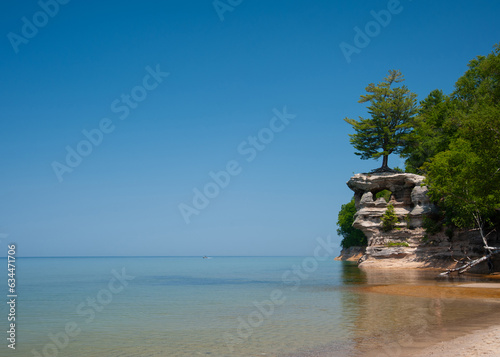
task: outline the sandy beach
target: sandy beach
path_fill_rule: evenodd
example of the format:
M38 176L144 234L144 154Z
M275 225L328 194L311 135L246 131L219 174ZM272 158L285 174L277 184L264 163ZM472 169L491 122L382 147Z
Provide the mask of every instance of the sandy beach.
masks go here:
M430 356L449 357L500 357L500 321L497 316L491 316L483 321L484 324L467 326L466 324L457 328L460 333L459 337L447 336L450 338L440 342L431 344L426 346L430 341L417 343L410 347L399 351L396 355L403 357L426 357ZM365 288L365 291L374 293L387 294L391 294L414 297L432 297L466 299L482 299L490 301L500 299L500 284L496 282L495 283L488 282L484 283L464 283L451 286L423 286L401 285L384 285ZM384 353L376 355L381 357Z
M494 308L492 313L480 316L473 316L467 319L457 319L455 323L445 323L441 326L423 330L415 334L409 334L407 330L401 330L399 335L380 335L360 339L352 346L337 344L326 345L307 351L301 351L294 354L287 354L286 357L338 357L347 355L359 357L426 357L430 356L441 357L500 357L500 282L494 281L499 275L488 275L489 281L473 282L422 284L384 284L359 287L354 287L353 291L361 292L372 296L383 295L399 296L411 299L423 299L430 298L436 301L452 300L469 301L471 305L484 303L498 305L498 311ZM436 303L434 308L442 308L441 303ZM462 305L467 308L468 304Z
M496 357L500 356L500 325L488 328L488 329L476 331L466 335L426 348L419 352L407 354L406 357L426 357L430 356L449 357Z

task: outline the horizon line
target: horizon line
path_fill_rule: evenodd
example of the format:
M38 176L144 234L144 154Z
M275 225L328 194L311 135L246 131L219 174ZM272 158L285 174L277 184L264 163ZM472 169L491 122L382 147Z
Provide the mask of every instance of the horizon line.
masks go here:
M159 255L126 255L108 256L102 255L104 256L16 256L16 258L192 258L215 257L239 257L243 258L254 257L304 257L308 255L167 255L163 256ZM7 259L7 256L2 256L1 259Z

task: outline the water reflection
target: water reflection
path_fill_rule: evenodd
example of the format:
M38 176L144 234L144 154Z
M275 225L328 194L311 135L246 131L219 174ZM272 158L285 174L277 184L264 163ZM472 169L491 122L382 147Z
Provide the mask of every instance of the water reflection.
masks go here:
M451 335L466 331L465 327L474 324L486 324L484 318L498 311L498 304L493 301L478 299L457 299L440 293L442 287L455 286L458 282L485 281L485 277L467 275L439 278L436 271L402 270L361 270L354 263L344 262L341 276L346 289L342 296L342 321L350 321L343 327L348 328L357 349L364 356L376 355L382 351L386 354L397 353L406 348L410 348L423 341L438 341L450 338ZM372 292L368 288L387 284L389 293L393 287L398 294ZM421 290L426 290L422 297L405 296L399 292L406 289L410 290L414 295ZM385 350L389 348L391 353Z
M355 262L341 261L342 267L341 272L342 282L345 286L361 284L367 284L366 272L358 268L357 264Z
M452 284L470 282L486 282L499 281L498 276L493 276L474 274L456 274L441 276L441 271L437 270L398 269L360 269L355 262L341 261L342 271L342 280L344 285L375 284L444 284L448 283Z

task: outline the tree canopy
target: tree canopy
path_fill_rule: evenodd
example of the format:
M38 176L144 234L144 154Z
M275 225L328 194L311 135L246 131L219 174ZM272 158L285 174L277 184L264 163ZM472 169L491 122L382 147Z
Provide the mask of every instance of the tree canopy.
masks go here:
M388 76L381 82L376 85L371 82L366 88L367 94L361 95L359 103L370 103L367 107L370 118L359 117L359 120L345 118L344 120L353 126L355 133L350 135L350 141L356 150L355 154L364 159L376 159L383 157L381 170L389 170L388 163L389 154L402 152L409 135L412 130L412 117L417 113L416 94L412 93L405 85L395 86L399 83L403 82L404 78L400 71L390 70Z
M468 115L481 113L486 108L497 108L500 104L500 44L496 44L493 52L486 56L479 56L469 62L468 69L463 76L458 79L455 85L455 89L450 96L444 95L441 90L434 90L420 103L417 116L413 120L413 130L408 137L405 147L402 151L402 156L406 158L406 172L425 173L422 166L439 153L448 150L452 142L468 133L464 126L470 126Z
M433 137L419 137L419 129L415 130L418 139L422 141L425 147L432 140L436 140L444 144L437 151L425 159L422 168L426 176L430 195L433 200L441 202L454 224L461 228L478 228L489 255L499 253L489 248L487 230L497 223L500 210L500 47L496 45L494 51L487 56L479 56L468 63L468 71L456 82L455 89L450 98L450 106L444 115L441 123L426 122L431 132L433 128L452 128L452 134L444 130L436 131Z
M461 125L456 139L451 142L448 149L437 154L425 166L431 197L435 200L442 199L448 209L453 211L453 222L459 227L468 227L484 224L484 219L491 217L500 206L500 107L485 106L468 115L462 119Z
M459 105L461 110L467 113L473 111L479 107L490 106L498 106L500 103L500 43L494 46L493 52L486 56L479 56L469 62L467 72L455 83L455 90L452 95Z
M407 140L401 154L402 157L406 158L405 165L405 171L407 172L423 174L422 165L438 153L447 149L457 130L457 124L450 119L453 115L456 106L449 96L445 95L441 90L433 90L425 99L420 102L418 113L412 122L413 130L407 137Z
M348 248L352 246L367 246L367 238L361 230L352 227L354 220L354 216L356 213L355 201L354 198L348 203L342 205L338 217L337 225L338 225L337 233L343 237L341 244L342 248Z

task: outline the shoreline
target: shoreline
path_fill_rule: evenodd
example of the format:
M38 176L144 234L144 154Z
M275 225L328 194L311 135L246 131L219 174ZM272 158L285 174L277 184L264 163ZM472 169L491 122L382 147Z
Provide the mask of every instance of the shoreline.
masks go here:
M367 293L371 293L418 298L453 299L480 299L500 302L500 283L458 283L445 286L439 285L415 285L393 284L379 284L365 287L355 288L359 291Z
M414 338L405 334L396 340L384 340L379 337L364 339L353 344L364 343L365 347L360 349L345 343L334 343L306 350L284 355L279 354L280 357L342 357L346 356L353 357L499 357L500 345L500 313L495 323L483 322L481 326L474 325L470 327L462 326L437 336L418 337ZM374 343L373 348L367 349L366 344ZM463 330L469 328L468 332Z
M500 312L486 316L478 316L464 323L453 326L448 326L444 330L428 331L427 337L415 338L410 337L408 343L389 343L386 347L372 351L365 356L369 357L376 356L421 357L435 356L444 357L498 357L500 349ZM396 284L384 285L377 285L360 288L364 292L374 294L383 294L405 296L411 298L426 298L470 300L491 302L500 304L500 282L468 282L443 286L439 285L400 285ZM497 275L492 279L499 279Z
M500 357L500 310L495 308L489 312L463 318L426 329L425 331L403 331L399 334L391 336L384 334L352 340L352 344L334 343L307 350L285 355L289 357L338 357L342 356L361 357L472 357ZM488 281L470 282L470 281L447 284L377 284L351 288L363 294L401 296L408 299L432 299L437 302L435 308L442 307L441 301L458 300L475 304L482 302L500 306L500 282L497 275Z
M478 356L485 357L498 357L500 349L500 339L497 337L500 336L500 322L498 324L483 329L471 331L471 332L465 335L456 337L450 340L440 342L424 348L418 351L410 352L402 354L402 357L426 357L430 356L449 357L474 357Z

